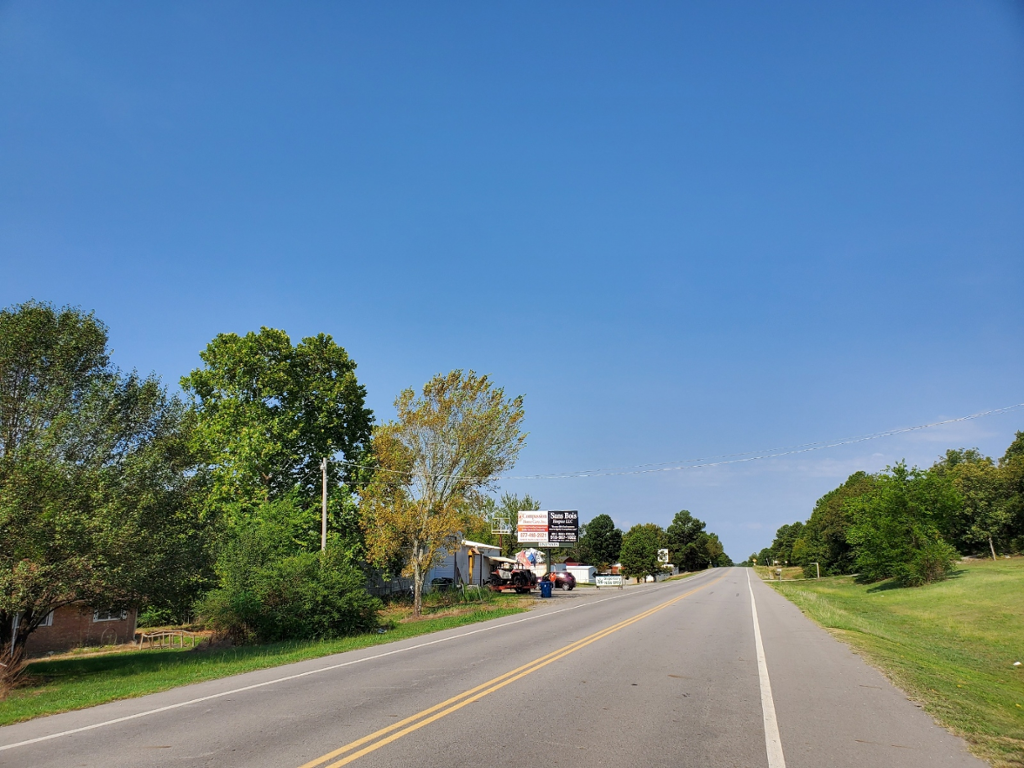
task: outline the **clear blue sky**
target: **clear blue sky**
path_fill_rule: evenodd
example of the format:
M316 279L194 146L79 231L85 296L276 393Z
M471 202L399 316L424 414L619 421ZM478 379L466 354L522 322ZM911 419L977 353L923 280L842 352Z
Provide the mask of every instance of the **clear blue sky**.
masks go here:
M298 337L327 331L354 356L378 418L388 418L396 392L456 366L488 373L511 394L525 394L530 435L518 474L642 464L789 445L918 424L1024 401L1024 5L1008 1L693 3L0 3L0 306L33 298L92 309L109 325L118 365L157 373L174 387L215 333L279 327ZM769 543L777 525L807 517L815 500L856 469L875 471L900 458L927 465L946 447L974 445L999 456L1024 422L1022 411L829 451L719 468L623 477L506 482L507 489L534 494L549 508L578 508L584 520L606 511L620 524L667 522L682 507L708 521L736 560Z

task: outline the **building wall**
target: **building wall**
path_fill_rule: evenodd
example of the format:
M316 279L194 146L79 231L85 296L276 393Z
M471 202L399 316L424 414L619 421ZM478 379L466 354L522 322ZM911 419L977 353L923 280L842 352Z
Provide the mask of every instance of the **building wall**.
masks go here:
M584 583L591 584L595 583L596 568L592 566L579 565L581 566L566 566L566 570L574 576L578 583Z
M457 562L459 575L463 584L486 585L489 579L488 560L486 554L471 554L466 546L462 546L454 553L448 553L440 563L428 571L425 580L425 590L430 591L431 581L435 578L455 578L456 574L455 566ZM483 553L498 552L497 548L486 547L478 550Z
M118 644L133 641L136 627L137 611L133 609L128 610L126 619L98 621L94 620L94 609L76 606L65 606L54 611L52 626L40 626L28 638L26 650L28 656L39 656L51 652L63 652L79 647Z

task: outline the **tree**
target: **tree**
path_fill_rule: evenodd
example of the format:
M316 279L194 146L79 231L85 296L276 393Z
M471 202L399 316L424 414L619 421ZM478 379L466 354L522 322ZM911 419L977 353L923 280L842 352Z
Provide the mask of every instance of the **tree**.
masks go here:
M258 515L240 522L220 553L217 564L220 586L206 595L198 607L205 625L219 634L227 635L237 644L305 639L326 639L371 629L376 623L380 602L366 591L364 574L345 547L329 545L323 552L301 547L305 534L302 511L296 495L273 502L268 502Z
M731 560L725 555L724 548L716 534L712 533L707 535L704 545L704 552L707 558L707 563L709 567L717 566L720 561L727 562L731 565Z
M855 552L847 540L847 532L850 525L849 508L850 501L870 491L875 481L874 477L861 470L849 476L842 485L826 494L817 501L801 534L792 546L799 556L799 562L804 564L806 575L816 574L817 570L809 564L818 562L822 574L830 575L852 573L854 569Z
M284 331L263 327L258 333L217 335L200 355L205 365L180 380L198 412L196 442L210 466L213 483L209 500L212 510L228 510L231 517L244 516L256 506L298 491L312 510L319 510L322 459L329 458L328 479L331 489L342 483L351 490L359 486L374 415L365 405L365 389L355 378L356 363L326 334L305 338L295 346Z
M794 523L781 526L777 531L771 548L775 559L779 560L782 563L799 564L794 560L793 551L794 545L803 533L804 523L799 521Z
M423 581L429 568L456 546L467 510L479 505L480 491L491 486L499 473L513 466L526 437L520 430L523 418L522 398L506 399L503 390L493 386L488 377L458 370L428 380L420 397L411 389L403 391L395 402L397 419L375 429L372 445L377 470L361 496L362 524L371 560L381 566L399 555L414 580L414 612L421 614Z
M911 586L945 578L959 554L941 537L939 525L958 505L959 497L948 479L915 468L909 469L902 462L879 475L868 493L850 500L851 522L847 537L856 552L856 566L864 581L875 581L886 578L897 578Z
M193 595L202 578L205 531L197 513L196 492L204 482L189 450L189 413L179 401L168 397L157 379L123 374L110 364L106 327L93 316L77 309L30 302L0 311L0 543L0 650L17 661L29 636L53 609L76 602L124 608L149 600L170 600L176 594ZM16 664L5 667L9 676L18 668Z
M606 514L599 514L587 523L580 538L579 554L583 558L583 562L591 562L601 571L605 571L619 559L623 538L623 532L616 527L611 517Z
M1007 493L1006 509L1011 517L1009 547L1013 550L1019 552L1024 551L1024 432L1018 431L1014 441L1009 447L999 463L999 470L1003 477Z
M1010 490L1006 475L989 457L983 455L976 449L948 450L944 457L932 467L932 471L951 480L960 497L960 504L952 510L943 525L944 536L963 553L974 552L987 547L992 558L996 560L996 541L1001 547L1009 545L1013 515Z
M667 545L670 551L670 561L682 570L689 571L701 570L707 567L707 557L705 551L706 541L705 526L704 522L692 516L688 510L681 510L674 517L672 522L666 530Z
M501 519L509 522L512 529L511 533L501 536L501 555L507 557L512 557L519 547L517 529L518 511L540 510L541 506L540 502L526 493L523 497L507 492L502 494L496 506L496 510ZM549 556L553 554L553 550L548 551Z
M658 550L664 547L664 532L658 525L651 523L633 525L623 537L620 554L623 576L641 579L659 574L664 570L658 558Z

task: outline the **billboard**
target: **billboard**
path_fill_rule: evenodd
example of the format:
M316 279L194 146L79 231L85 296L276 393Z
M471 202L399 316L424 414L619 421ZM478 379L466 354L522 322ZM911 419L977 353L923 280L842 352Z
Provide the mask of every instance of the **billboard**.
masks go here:
M518 515L517 534L519 543L531 543L541 546L556 547L568 544L572 544L578 542L578 511L520 511Z

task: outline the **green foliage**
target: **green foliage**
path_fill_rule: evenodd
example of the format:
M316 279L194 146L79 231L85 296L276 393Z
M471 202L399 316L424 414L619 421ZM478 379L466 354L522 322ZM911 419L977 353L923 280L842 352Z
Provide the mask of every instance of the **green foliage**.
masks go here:
M921 703L929 715L966 738L974 752L994 766L1024 766L1024 675L1009 665L1020 657L1024 625L1024 612L1019 608L1024 589L1024 558L964 562L953 578L916 589L889 589L887 585L858 585L850 577L776 583L775 588L798 605L808 616L830 629L887 674L914 701Z
M366 631L375 626L380 602L365 591L365 574L352 561L350 554L339 548L329 547L326 552L295 551L295 518L288 514L288 503L272 504L257 520L238 527L218 558L217 567L222 586L208 593L199 606L199 617L208 628L228 636L237 644L291 640L326 639Z
M874 477L863 472L855 472L842 485L826 494L817 501L799 539L793 542L794 560L805 566L805 575L812 575L817 572L812 563L818 562L822 575L853 573L855 554L846 537L849 524L848 505L849 501L868 492L874 483Z
M395 642L426 634L520 613L526 610L511 599L475 606L464 612L390 626L384 634L378 631L329 641L293 641L267 645L211 649L202 653L175 650L155 651L150 650L31 662L22 684L0 702L0 725L162 691L189 684Z
M715 566L722 558L729 559L725 554L724 549L716 533L709 533L703 541L704 553L707 559L707 567Z
M623 539L623 532L616 527L611 517L606 514L599 514L589 521L583 528L580 538L577 555L582 563L591 563L600 571L606 571L613 564L619 560Z
M411 389L403 391L395 401L396 419L374 430L373 451L377 469L370 483L361 493L361 521L371 562L381 568L399 559L414 582L414 608L417 615L421 613L423 580L429 568L457 545L468 513L480 508L482 491L493 486L495 476L513 465L526 439L520 428L524 417L522 397L506 398L502 389L494 386L488 377L458 370L434 377L424 385L421 396Z
M803 533L804 525L801 521L791 524L781 526L777 531L771 548L774 558L784 565L793 564L793 565L802 564L796 560L793 554L794 546ZM805 554L804 547L798 547L798 554Z
M857 551L856 566L863 580L872 581L896 577L911 586L943 578L957 558L957 552L941 538L940 522L952 513L958 503L956 491L948 480L936 474L908 468L902 462L877 477L873 488L866 494L850 501L851 524L846 538Z
M518 511L529 511L541 509L541 504L539 500L527 494L521 497L512 493L504 492L501 496L496 507L496 512L501 518L510 522L512 529L511 533L501 537L501 555L505 557L513 557L515 552L520 548L516 531Z
M670 553L670 561L682 570L687 571L703 570L709 565L708 542L708 535L705 531L706 523L692 516L688 510L681 510L674 517L672 522L666 530L666 543Z
M197 500L205 486L189 448L191 415L177 399L169 398L157 379L122 374L109 363L106 328L94 316L75 309L31 302L0 311L0 543L0 646L16 657L27 639L51 609L76 602L124 607L150 601L170 606L191 601L209 579L206 527L199 516ZM20 613L17 635L12 635L12 617Z
M1014 514L1010 474L1007 467L999 467L988 457L984 456L976 449L947 450L945 457L933 466L932 471L939 476L950 479L961 500L943 523L943 532L948 541L963 553L978 553L991 554L995 559L995 550L1012 546Z
M642 579L648 576L654 576L663 572L662 566L658 559L658 550L663 548L665 533L660 527L652 523L633 525L623 537L620 553L620 559L623 576Z
M209 502L211 511L227 511L229 517L243 517L256 505L299 491L312 505L320 498L322 458L342 458L328 464L329 488L343 483L351 489L359 485L372 425L372 412L364 406L365 388L356 380L354 360L326 334L309 337L293 346L286 332L263 327L259 333L217 335L200 355L205 365L180 380L198 412L196 444L210 466L213 480Z

